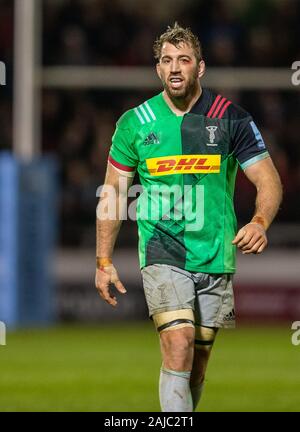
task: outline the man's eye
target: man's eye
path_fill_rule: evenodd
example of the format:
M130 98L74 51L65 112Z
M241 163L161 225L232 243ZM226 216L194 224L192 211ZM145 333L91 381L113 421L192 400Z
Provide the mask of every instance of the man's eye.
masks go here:
M169 63L171 61L168 59L164 59L162 62L165 64Z

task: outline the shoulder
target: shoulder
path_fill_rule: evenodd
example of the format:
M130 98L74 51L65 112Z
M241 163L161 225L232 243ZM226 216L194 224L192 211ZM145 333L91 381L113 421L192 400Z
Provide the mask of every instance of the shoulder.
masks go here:
M126 130L127 129L131 129L137 125L136 118L135 120L134 108L132 108L123 113L119 119L117 120L116 125L119 128L117 129L122 129Z
M223 95L209 90L209 99L207 111L207 117L213 118L226 119L234 121L238 120L237 121L251 118L251 115L243 108L230 99Z
M243 108L239 105L235 103L230 101L231 102L224 117L234 121L235 120L239 120L250 119L251 117L250 113Z
M139 128L147 123L151 123L157 120L157 114L159 107L159 94L153 97L132 108L127 111L121 116L117 122L117 127L124 129Z

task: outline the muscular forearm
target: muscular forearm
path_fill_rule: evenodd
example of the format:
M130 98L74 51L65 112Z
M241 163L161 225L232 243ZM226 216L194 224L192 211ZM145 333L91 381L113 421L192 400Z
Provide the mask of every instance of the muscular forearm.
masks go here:
M124 201L117 196L115 200L115 205L116 211L113 215L108 215L105 208L105 202L100 198L97 208L96 235L96 256L99 257L111 258L113 253L115 243L122 223L122 218L118 215L121 215L125 204L119 206L119 203Z
M97 217L96 228L97 232L96 239L96 256L102 258L104 257L111 258L113 253L114 247L120 228L122 221L118 220L113 221L105 220L100 221Z
M265 229L268 229L273 220L277 213L282 199L282 188L279 176L277 175L267 179L262 178L262 179L257 186L257 192L255 210L254 216L252 220L254 222L262 223Z
M108 163L105 182L101 190L99 202L97 208L96 237L96 253L97 257L110 258L112 257L114 246L121 226L123 215L126 215L127 203L127 193L128 189L132 183L134 177L126 177L122 176Z
M267 239L266 232L273 220L279 208L282 198L282 188L279 176L270 158L268 158L248 167L245 171L245 173L249 179L256 187L257 191L255 212L251 222L241 228L231 243L235 245L245 254L253 253L258 254L262 252L267 247Z

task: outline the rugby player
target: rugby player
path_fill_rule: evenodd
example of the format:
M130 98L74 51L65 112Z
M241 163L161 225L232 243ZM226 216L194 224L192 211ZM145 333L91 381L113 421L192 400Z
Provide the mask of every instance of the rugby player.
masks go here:
M199 39L188 29L184 29L176 23L154 42L157 73L163 85L163 91L124 114L117 123L108 160L105 184L116 188L116 202L121 193L118 181L126 179L126 192L137 170L146 195L142 194L137 210L138 215L145 211L147 204L155 204L159 217L148 217L137 217L139 237L139 257L145 295L150 315L159 334L162 358L159 387L161 410L169 412L190 412L196 409L202 393L206 369L218 328L232 328L235 324L233 287L232 282L235 271L236 247L246 254L259 254L268 246L266 233L278 210L282 196L281 182L261 135L250 114L223 96L201 86L201 79L206 71ZM126 291L112 262L114 246L122 220L102 220L101 198L97 208L97 252L96 287L101 297L112 306L116 306L118 300L110 291L110 283L123 295ZM233 203L236 173L239 166L254 185L257 192L253 218L237 232L237 226ZM181 197L175 194L151 194L152 186L159 186L166 190L182 191ZM168 202L171 208L165 211Z

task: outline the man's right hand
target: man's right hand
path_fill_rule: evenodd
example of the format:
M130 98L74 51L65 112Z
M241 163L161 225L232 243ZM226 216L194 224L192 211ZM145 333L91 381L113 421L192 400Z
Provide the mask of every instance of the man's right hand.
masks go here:
M111 294L110 289L110 284L114 284L116 288L120 293L124 294L127 292L125 288L119 279L118 274L113 264L109 264L111 265L101 267L96 269L95 284L99 294L107 303L113 306L117 305L116 297Z

